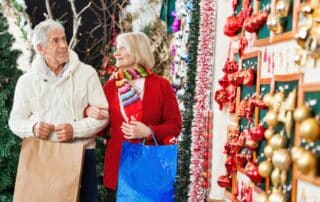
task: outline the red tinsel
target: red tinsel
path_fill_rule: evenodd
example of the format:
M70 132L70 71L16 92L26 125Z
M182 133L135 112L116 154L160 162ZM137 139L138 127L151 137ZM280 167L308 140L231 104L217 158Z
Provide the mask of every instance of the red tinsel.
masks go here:
M192 125L191 163L193 162L190 166L191 181L189 193L189 201L205 201L209 184L209 180L207 175L202 174L207 171L209 166L208 157L209 138L205 134L208 127L206 119L209 108L211 81L213 62L214 58L215 32L216 6L216 1L208 0L202 0L200 3L200 32L198 54L198 65L196 83L195 98L194 117Z

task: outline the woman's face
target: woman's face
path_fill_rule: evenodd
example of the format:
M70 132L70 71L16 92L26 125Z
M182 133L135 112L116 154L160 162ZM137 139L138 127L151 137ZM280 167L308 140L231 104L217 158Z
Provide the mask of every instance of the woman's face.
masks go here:
M132 57L129 53L127 49L124 45L124 44L119 43L117 46L115 53L114 51L114 56L116 60L116 67L121 68L133 68L135 65L134 59Z

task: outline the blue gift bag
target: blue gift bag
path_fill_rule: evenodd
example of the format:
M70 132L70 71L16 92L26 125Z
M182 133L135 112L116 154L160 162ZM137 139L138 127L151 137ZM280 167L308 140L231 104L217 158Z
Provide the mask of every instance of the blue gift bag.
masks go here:
M122 146L122 152L121 156L119 174L117 192L117 202L174 202L174 185L177 167L177 145L160 145L160 146L129 143L130 142L124 142Z

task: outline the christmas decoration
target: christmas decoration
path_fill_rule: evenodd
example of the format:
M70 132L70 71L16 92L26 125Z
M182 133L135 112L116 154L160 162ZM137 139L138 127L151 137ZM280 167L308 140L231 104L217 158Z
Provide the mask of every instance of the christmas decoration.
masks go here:
M188 44L187 44L189 36L190 31L191 11L192 10L191 1L181 0L177 0L176 3L175 20L180 21L179 29L177 24L174 23L172 26L176 26L177 31L173 33L172 44L172 49L173 60L171 72L172 76L172 85L176 91L179 107L182 112L184 111L184 106L183 101L186 88L187 77L186 77L189 60L188 49Z
M156 20L152 22L147 26L145 27L143 31L148 35L151 40L152 49L154 53L155 57L155 65L152 70L157 74L165 77L169 79L170 79L170 71L172 62L172 58L171 51L169 47L169 38L167 34L166 26L164 22L158 19L156 19Z
M7 19L3 16L2 11L3 7L0 7L0 70L0 125L1 129L0 136L0 171L0 201L7 202L12 201L13 190L18 162L18 159L20 147L20 139L13 134L8 127L8 123L9 113L11 109L12 105L13 98L13 94L16 82L18 78L22 73L16 66L16 62L19 55L19 51L10 49L14 40L13 36L8 33L8 28Z
M181 136L181 140L179 140L178 151L178 166L176 182L175 187L175 201L188 201L188 188L190 184L190 162L191 153L190 149L191 143L191 131L193 116L193 112L195 89L195 84L197 61L198 40L199 34L199 21L200 9L199 4L200 0L192 0L192 17L190 25L190 36L188 42L188 46L193 48L189 48L189 60L187 74L188 79L186 84L186 88L183 100L184 102L185 110L183 113L183 131Z
M208 151L208 142L202 135L206 127L206 123L204 114L209 111L209 105L211 82L211 69L213 65L214 50L215 38L214 40L216 9L216 2L214 1L204 0L200 2L200 37L199 35L198 63L196 83L195 103L194 114L194 119L192 124L191 165L190 164L191 181L189 195L189 200L194 201L205 201L208 187L202 185L207 183L207 178L203 178L201 175L202 172L207 170L207 166L203 166L208 164L208 160L203 157L204 153ZM196 160L200 163L195 163Z

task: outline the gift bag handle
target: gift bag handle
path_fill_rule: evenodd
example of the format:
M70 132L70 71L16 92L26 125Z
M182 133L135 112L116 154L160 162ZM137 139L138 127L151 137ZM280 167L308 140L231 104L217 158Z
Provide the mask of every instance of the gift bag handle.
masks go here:
M158 146L158 143L155 136L154 132L150 127L152 138L156 146ZM143 139L143 144L145 144L146 140L146 138Z

